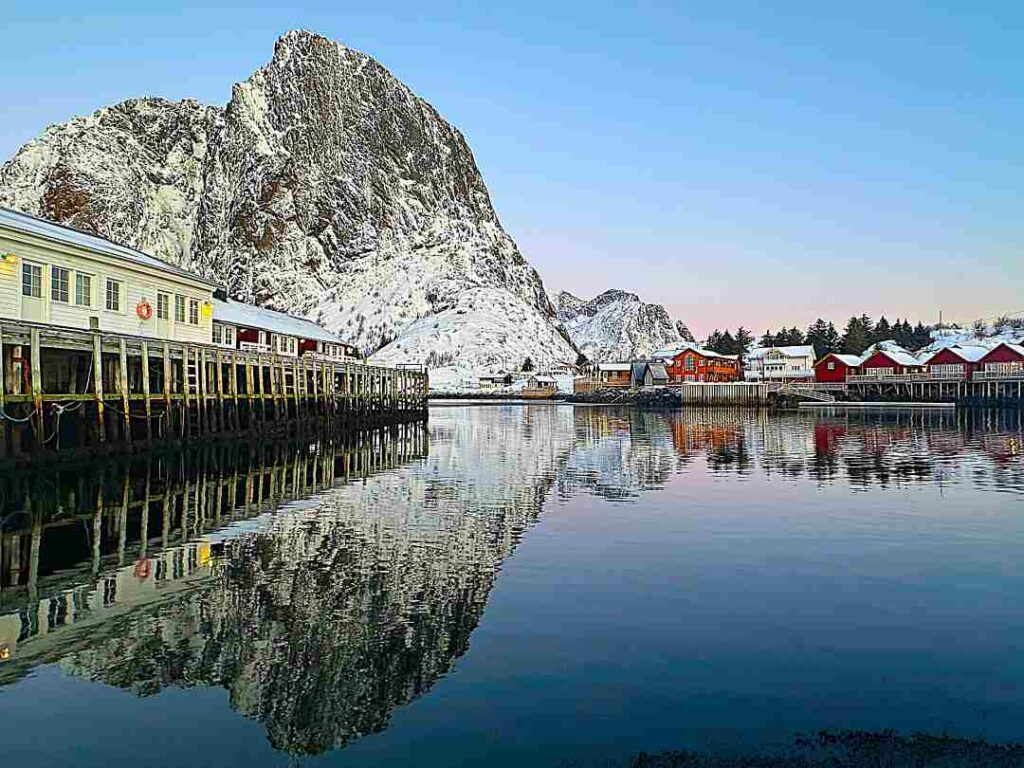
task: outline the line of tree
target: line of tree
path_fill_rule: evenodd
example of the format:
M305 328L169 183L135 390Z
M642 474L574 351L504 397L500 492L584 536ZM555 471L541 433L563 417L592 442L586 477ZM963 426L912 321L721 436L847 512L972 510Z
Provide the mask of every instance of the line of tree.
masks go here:
M708 349L722 354L737 355L744 355L750 349L754 342L753 334L748 330L740 326L733 335L728 329L723 332L715 329L705 342L704 346Z
M762 346L789 346L810 345L814 347L816 358L831 352L838 352L859 355L870 346L878 342L891 340L909 350L917 350L931 343L931 327L918 322L914 327L904 318L891 323L883 314L876 322L865 314L849 318L842 334L838 332L834 324L818 318L804 332L795 327L774 332L767 330L758 342Z

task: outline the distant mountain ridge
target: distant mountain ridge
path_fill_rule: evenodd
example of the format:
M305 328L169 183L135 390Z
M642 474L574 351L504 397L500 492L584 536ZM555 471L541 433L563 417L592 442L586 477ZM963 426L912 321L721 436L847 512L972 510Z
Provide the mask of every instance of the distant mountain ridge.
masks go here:
M684 341L695 341L692 335L683 321L673 319L662 305L643 302L636 294L612 288L589 300L582 299L566 291L555 294L551 299L556 313L572 342L593 362L624 360L642 357L657 349Z
M107 237L225 282L237 298L312 318L387 363L417 363L453 359L464 367L489 368L530 357L537 366L575 360L577 352L559 328L540 277L502 228L466 140L437 111L370 57L314 33L292 30L277 41L271 61L235 87L225 108L153 98L133 99L48 128L0 168L0 204Z

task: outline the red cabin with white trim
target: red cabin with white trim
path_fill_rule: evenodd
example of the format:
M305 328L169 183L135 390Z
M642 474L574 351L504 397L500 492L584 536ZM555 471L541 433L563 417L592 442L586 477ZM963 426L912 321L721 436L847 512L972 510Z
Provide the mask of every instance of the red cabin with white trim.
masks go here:
M860 358L854 355L835 353L828 353L814 364L815 379L816 383L844 383L850 374L855 374L859 372Z
M1024 375L1024 346L1003 342L987 353L979 362L980 369L987 375Z
M925 361L925 367L930 377L939 380L969 380L973 374L979 367L979 362L989 350L982 347L972 346L954 346L940 349Z
M877 350L860 363L860 371L861 375L872 375L882 377L893 375L903 375L923 372L924 368L923 364L910 353L886 350Z

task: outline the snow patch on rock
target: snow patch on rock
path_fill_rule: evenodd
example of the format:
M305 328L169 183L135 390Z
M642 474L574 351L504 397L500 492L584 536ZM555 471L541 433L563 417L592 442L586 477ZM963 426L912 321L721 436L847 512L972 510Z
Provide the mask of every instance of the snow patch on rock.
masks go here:
M593 362L630 360L648 355L651 351L685 341L693 341L692 335L682 321L672 319L662 305L643 303L636 294L614 289L605 292L590 300L584 300L564 290L551 298L558 318L575 345Z

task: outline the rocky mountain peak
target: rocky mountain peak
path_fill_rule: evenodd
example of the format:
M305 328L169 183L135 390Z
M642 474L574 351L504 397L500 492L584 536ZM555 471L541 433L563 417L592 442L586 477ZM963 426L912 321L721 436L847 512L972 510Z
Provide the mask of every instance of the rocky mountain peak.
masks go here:
M368 351L380 350L388 362L421 362L432 352L471 367L489 367L500 357L460 330L461 317L486 315L490 338L507 338L505 354L528 355L539 365L574 359L576 353L553 321L553 312L540 278L502 228L466 140L437 111L370 57L307 30L293 30L277 40L271 60L234 88L224 108L151 98L132 100L50 127L0 168L0 204L63 222L123 242L224 281L237 298L312 317ZM441 314L450 333L437 338L423 334L423 321ZM415 325L417 343L394 346ZM530 321L514 327L508 313Z
M678 320L673 320L662 305L644 303L637 294L618 289L610 289L587 301L563 292L557 294L553 301L559 320L574 343L591 361L621 361L643 356L658 348L682 341L693 341L692 336L685 324Z

